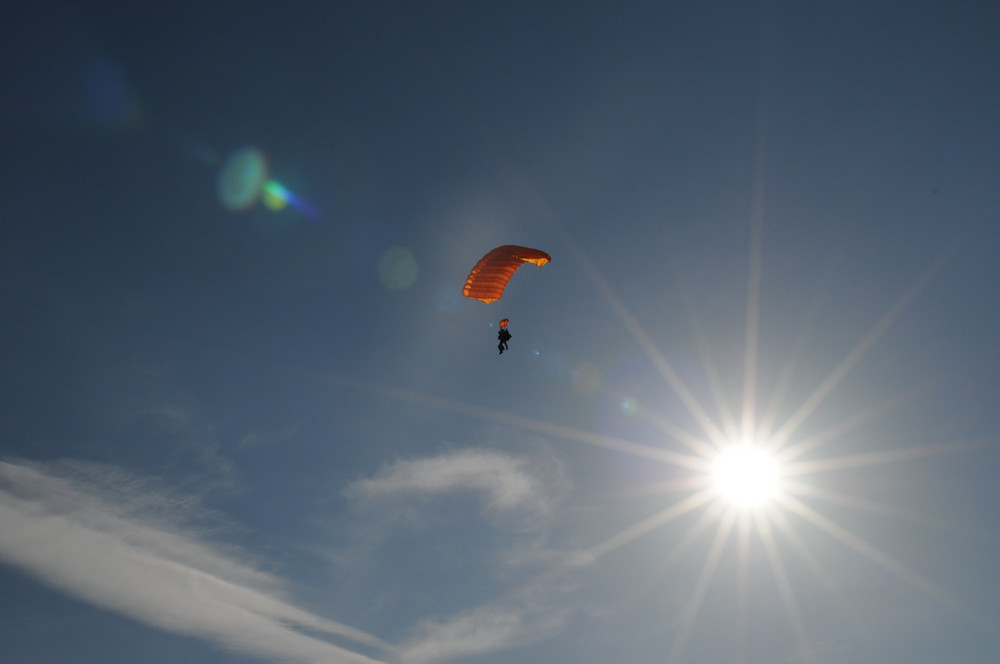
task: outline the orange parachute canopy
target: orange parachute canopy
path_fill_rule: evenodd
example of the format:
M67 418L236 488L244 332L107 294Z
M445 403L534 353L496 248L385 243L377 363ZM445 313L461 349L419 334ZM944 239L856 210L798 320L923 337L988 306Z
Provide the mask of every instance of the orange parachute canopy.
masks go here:
M468 276L463 289L463 296L480 300L488 304L500 299L508 282L516 270L526 262L541 266L550 261L552 257L544 251L515 245L504 245L494 249L481 258L473 268Z

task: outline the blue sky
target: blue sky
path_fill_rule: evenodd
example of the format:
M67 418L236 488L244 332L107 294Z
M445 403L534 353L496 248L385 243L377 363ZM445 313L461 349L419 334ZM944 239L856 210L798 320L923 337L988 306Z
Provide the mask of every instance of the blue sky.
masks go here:
M14 10L3 78L2 385L0 404L0 641L8 661L400 663L471 662L994 662L1000 641L998 393L1000 154L1000 10L990 3L482 3L129 3L48 1ZM752 509L730 502L711 474L722 450L746 442L768 452L780 478L776 495ZM501 301L488 305L460 297L467 272L484 253L502 243L542 248L553 262L519 269ZM296 196L236 209L218 196L227 157L251 146L265 156L268 176ZM510 352L496 355L496 322L510 318Z

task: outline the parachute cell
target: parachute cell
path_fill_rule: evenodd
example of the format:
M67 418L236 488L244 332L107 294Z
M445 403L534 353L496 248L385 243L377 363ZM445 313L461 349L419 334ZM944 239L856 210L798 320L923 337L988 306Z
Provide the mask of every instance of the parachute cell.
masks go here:
M514 245L504 245L494 249L481 258L469 274L463 289L463 296L489 303L500 299L508 282L518 268L527 261L541 267L552 259L545 251Z

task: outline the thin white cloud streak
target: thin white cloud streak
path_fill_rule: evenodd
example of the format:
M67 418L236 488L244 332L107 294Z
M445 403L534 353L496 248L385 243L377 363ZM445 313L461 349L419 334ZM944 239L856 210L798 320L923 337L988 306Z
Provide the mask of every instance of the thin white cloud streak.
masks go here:
M538 641L549 637L564 626L567 612L539 606L492 604L474 608L442 621L426 621L420 627L420 634L400 648L400 661L404 664L425 664L493 652Z
M463 491L481 494L485 512L536 525L550 516L567 486L558 465L534 456L524 457L495 450L462 449L420 459L397 460L372 477L358 481L345 489L345 495L361 501L419 496L435 496ZM468 609L449 616L425 620L415 627L413 636L400 645L397 652L401 664L426 664L500 651L548 638L565 625L566 611L548 606L544 597L555 588L548 581L517 590L502 600Z
M397 460L374 477L355 482L344 491L351 498L365 499L403 494L426 494L433 495L462 490L479 491L485 496L487 509L503 512L522 511L536 515L547 513L551 508L550 492L553 485L550 477L544 480L528 460L498 451L469 449L452 452L433 457L413 460Z
M164 631L203 638L225 648L276 660L322 664L374 664L380 661L295 630L295 626L337 636L374 648L389 650L388 644L359 630L320 617L287 603L279 594L277 581L156 517L136 515L136 511L153 512L169 504L169 499L129 487L112 502L100 486L78 476L59 477L44 467L0 462L0 561L21 568L43 582L91 604L108 609Z

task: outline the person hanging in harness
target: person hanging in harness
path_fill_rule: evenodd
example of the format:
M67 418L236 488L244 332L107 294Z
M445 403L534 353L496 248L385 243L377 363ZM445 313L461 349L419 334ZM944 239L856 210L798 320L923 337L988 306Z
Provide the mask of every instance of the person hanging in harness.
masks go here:
M503 319L500 323L500 328L498 332L498 338L499 342L498 344L499 354L503 354L504 350L509 350L508 343L512 336L506 327L509 319Z

